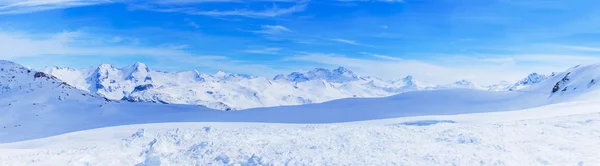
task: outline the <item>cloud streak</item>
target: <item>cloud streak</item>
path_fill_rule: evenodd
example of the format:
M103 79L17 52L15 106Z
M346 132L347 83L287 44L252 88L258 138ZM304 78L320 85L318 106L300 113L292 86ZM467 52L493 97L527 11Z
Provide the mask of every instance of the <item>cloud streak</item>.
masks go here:
M150 0L146 1L126 0L28 0L24 1L18 0L6 0L4 1L0 1L0 14L16 14L31 13L49 10L53 10L70 8L105 4L112 3L124 3L128 5L130 9L139 10L145 10L158 12L181 13L192 15L201 15L217 17L234 16L257 18L264 18L275 17L304 11L308 4L306 0L299 1L277 0L273 1L265 0L250 1L228 0ZM269 8L262 10L241 9L227 10L201 10L195 7L194 4L203 3L253 3L255 2L261 2L294 3L294 5L287 7L280 7L276 4Z
M329 40L334 41L336 42L348 44L353 45L362 46L371 47L375 47L371 45L362 44L352 40L342 39L338 38L334 38Z
M280 48L264 48L260 49L251 49L243 50L243 52L258 54L264 54L275 55L279 53L282 49Z
M261 30L253 31L253 32L261 34L267 34L272 35L281 34L285 33L292 32L291 30L286 27L279 25L263 25L262 27L261 25Z
M26 0L22 1L12 0L7 0L9 1L0 2L0 14L15 14L30 13L48 10L52 10L69 8L76 7L96 5L109 3L113 2L109 0Z

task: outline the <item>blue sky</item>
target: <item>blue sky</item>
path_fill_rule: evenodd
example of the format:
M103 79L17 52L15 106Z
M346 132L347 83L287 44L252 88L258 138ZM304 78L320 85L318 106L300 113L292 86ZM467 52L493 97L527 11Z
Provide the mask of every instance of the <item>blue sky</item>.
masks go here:
M504 80L515 81L532 72L548 73L562 70L581 63L600 62L600 10L596 9L600 2L591 0L402 0L327 0L321 1L261 0L29 0L0 0L0 59L8 59L36 68L55 65L79 68L108 63L118 66L130 65L138 61L146 63L155 70L176 71L196 69L210 74L219 70L270 77L276 74L307 70L317 67L330 68L344 66L361 75L371 75L389 79L398 79L407 75L433 83L447 83L461 79L468 79L484 84L490 84Z

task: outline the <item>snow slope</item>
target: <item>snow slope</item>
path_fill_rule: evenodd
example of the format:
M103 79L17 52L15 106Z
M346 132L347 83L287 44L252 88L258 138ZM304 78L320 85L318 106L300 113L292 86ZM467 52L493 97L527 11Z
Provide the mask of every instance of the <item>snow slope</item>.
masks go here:
M0 165L255 165L596 165L600 164L600 142L597 138L600 134L600 105L596 102L579 102L552 105L519 111L442 116L411 117L361 122L326 124L272 124L250 123L170 123L135 125L105 128L76 132L48 138L5 144L0 144Z

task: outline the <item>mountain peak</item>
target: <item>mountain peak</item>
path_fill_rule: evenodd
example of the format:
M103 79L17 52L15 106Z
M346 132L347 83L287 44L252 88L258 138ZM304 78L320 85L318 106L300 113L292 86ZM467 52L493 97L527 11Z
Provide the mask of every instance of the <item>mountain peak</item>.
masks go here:
M465 79L460 80L453 83L455 84L462 85L467 85L472 84L474 83L470 81Z
M326 81L339 83L357 80L360 80L359 76L355 74L351 71L343 67L339 67L333 70L321 68L316 68L305 73L293 72L287 75L278 75L273 78L273 80L287 80L293 82L301 82L318 79L321 80L326 80Z
M341 67L341 66L333 70L333 72L342 73L353 73L353 72L344 67Z
M213 75L216 77L224 77L228 75L229 74L223 71L220 70Z
M98 69L108 69L113 68L115 67L110 64L102 64L98 66Z
M137 63L134 63L131 67L132 72L150 72L150 71L149 67L145 64L140 62L135 62Z
M147 68L147 65L143 63L139 62L135 62L133 65L133 67L140 68Z

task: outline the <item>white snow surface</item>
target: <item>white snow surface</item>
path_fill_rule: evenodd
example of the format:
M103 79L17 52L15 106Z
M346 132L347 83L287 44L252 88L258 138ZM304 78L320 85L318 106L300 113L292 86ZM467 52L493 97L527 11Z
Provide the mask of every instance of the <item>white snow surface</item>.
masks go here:
M519 111L459 115L413 117L346 123L322 124L275 124L253 123L170 123L131 125L96 129L71 133L47 138L14 143L0 144L0 165L196 165L533 165L600 165L600 104L593 102L578 102L552 105Z

